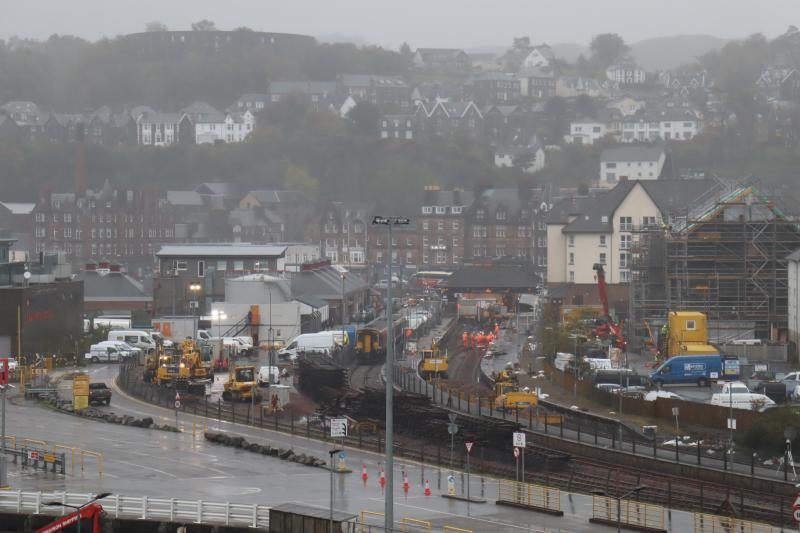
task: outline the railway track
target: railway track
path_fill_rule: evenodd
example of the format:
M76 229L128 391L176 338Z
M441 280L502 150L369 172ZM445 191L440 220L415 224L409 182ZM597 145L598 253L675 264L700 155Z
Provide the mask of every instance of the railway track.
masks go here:
M350 388L354 390L375 389L384 389L384 384L381 376L383 363L375 365L358 365L349 369L349 380Z

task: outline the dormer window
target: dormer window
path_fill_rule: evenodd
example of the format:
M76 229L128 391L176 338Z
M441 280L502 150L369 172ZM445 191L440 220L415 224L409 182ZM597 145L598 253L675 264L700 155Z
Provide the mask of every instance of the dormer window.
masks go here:
M479 220L483 220L485 216L485 212L484 209L478 209L476 212L476 219Z
M422 209L422 213L425 214L432 214L433 210L434 209L430 206L423 206Z
M439 215L444 215L446 212L446 207L442 206L436 206L436 214Z
M451 209L452 214L460 214L462 213L463 207L461 206L452 206Z

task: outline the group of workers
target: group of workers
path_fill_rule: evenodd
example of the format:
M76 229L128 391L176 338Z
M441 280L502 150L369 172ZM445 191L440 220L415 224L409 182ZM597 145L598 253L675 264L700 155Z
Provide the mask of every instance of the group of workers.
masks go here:
M468 350L476 348L487 348L499 335L500 327L499 323L495 323L493 329L487 332L486 331L478 330L470 332L466 331L462 332L462 342L463 348Z

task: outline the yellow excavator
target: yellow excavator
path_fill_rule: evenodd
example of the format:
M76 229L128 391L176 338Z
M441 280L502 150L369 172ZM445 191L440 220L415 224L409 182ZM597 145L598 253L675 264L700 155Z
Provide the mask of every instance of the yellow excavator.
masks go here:
M494 402L498 409L512 411L536 406L538 401L537 395L533 392L526 388L520 389L515 376L511 370L503 370L497 377L495 384L495 397Z
M211 375L203 364L199 351L193 350L188 346L182 346L186 351L182 353L170 353L161 348L146 357L144 378L160 386L173 387L177 390L194 395L205 395L207 387L211 382Z
M430 349L424 349L420 350L419 374L424 379L428 379L437 377L446 379L448 374L448 360L446 352L442 355L437 341L433 339Z
M228 380L224 385L224 389L222 395L222 400L236 402L244 400L252 401L255 394L255 401L261 401L262 397L257 385L256 366L238 366L232 363L229 369L229 376Z

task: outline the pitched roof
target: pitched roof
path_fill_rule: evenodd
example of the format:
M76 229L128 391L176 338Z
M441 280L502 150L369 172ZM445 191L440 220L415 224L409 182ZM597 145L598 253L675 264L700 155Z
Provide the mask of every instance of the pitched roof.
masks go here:
M197 101L180 110L180 113L186 114L191 118L194 123L220 123L224 122L226 115L205 102Z
M571 198L566 198L554 204L551 208L545 220L547 224L566 224L570 222L570 217L581 215L588 210L594 198L584 197L573 197Z
M340 78L342 85L346 87L381 86L388 87L408 88L408 86L401 76L386 76L370 74L343 74Z
M260 203L294 203L309 202L311 201L303 191L295 190L252 190L246 194L252 196Z
M145 302L152 301L152 296L146 293L144 288L138 281L124 273L109 273L105 274L95 271L84 271L78 274L78 278L84 281L84 300L89 301L128 301Z
M604 149L601 154L601 162L641 162L658 161L661 157L665 155L664 149L660 147L642 146L627 146L623 147Z
M424 192L424 196L423 205L430 206L459 206L468 207L474 202L474 194L472 191L458 190L445 190L428 188Z
M26 203L4 202L0 202L0 204L10 211L13 215L24 215L31 214L36 205L35 203Z
M204 204L202 197L198 192L194 191L173 190L166 192L167 201L174 206L203 206Z
M335 94L337 86L335 81L273 81L269 83L269 89L270 94L305 94L309 95L314 94Z
M331 266L295 273L291 281L292 293L300 296L305 295L311 295L324 300L341 300L343 285L340 270ZM370 287L356 274L348 273L344 280L344 294L349 295L366 290Z
M493 212L502 207L510 217L516 216L517 212L525 205L520 195L520 190L516 188L494 188L485 190L478 196L473 204L473 208L481 207Z
M156 257L248 257L252 258L269 257L274 257L279 258L284 256L287 246L255 245L247 243L223 243L220 244L163 245L160 250L156 253Z
M788 256L787 256L786 260L791 261L800 262L800 249L799 249Z

